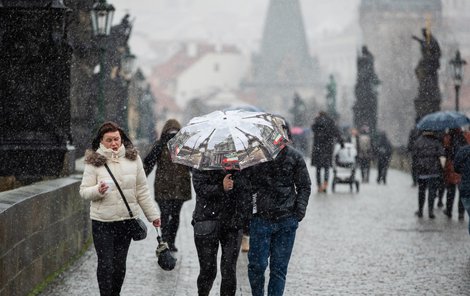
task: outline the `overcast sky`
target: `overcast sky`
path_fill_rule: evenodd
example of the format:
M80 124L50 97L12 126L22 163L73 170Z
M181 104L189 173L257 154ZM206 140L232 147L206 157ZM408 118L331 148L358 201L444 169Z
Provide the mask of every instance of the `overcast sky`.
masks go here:
M137 55L146 53L145 41L153 40L198 39L205 39L210 41L236 44L243 49L256 50L257 43L261 38L264 21L268 6L270 0L137 0L133 1L127 0L107 0L116 7L114 23L118 23L126 12L130 13L131 17L135 18L133 33L130 41L132 49ZM357 19L357 9L360 0L301 0L305 25L309 41L313 42L320 33L326 31L339 31Z

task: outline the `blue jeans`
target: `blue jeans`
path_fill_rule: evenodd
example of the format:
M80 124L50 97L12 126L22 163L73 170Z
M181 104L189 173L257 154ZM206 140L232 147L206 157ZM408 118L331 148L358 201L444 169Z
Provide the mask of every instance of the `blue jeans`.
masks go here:
M249 264L248 265L248 275L253 296L264 296L264 285L265 281L264 274L268 264L268 258L270 258L270 272L268 288L268 296L279 296L283 295L285 284L288 265L291 255L295 239L296 231L298 227L298 222L297 218L293 216L274 221L267 220L259 217L253 217L250 226L250 247L248 255Z

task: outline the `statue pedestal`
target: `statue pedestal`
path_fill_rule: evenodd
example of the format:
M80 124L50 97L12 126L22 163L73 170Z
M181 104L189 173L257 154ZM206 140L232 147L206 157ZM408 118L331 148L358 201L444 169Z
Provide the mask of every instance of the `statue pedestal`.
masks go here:
M2 40L0 46L0 98L2 105L0 112L0 177L13 176L21 182L37 181L49 177L58 177L71 170L67 156L72 147L66 144L71 140L70 127L71 110L70 103L70 73L71 49L66 38L65 17L68 9L62 4L43 4L47 2L60 2L56 1L4 1L4 5L0 5L0 19L2 19Z

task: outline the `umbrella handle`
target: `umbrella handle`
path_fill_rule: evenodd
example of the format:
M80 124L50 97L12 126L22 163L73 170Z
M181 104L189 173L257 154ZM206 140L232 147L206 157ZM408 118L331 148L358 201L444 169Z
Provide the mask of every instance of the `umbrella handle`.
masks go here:
M162 235L161 228L159 227L155 227L155 228L157 235L157 240L160 244L162 240Z

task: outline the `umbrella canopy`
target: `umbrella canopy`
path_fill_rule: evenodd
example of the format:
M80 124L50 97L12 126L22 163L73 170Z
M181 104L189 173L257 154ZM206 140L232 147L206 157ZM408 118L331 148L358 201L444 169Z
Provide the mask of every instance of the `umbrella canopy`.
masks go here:
M173 162L189 166L201 170L233 169L240 170L256 164L274 159L289 141L285 129L285 121L279 116L261 112L251 112L240 110L230 110L228 111L216 111L200 117L195 117L185 126L169 141L168 145Z
M459 128L466 125L470 125L470 119L465 115L461 113L454 111L440 111L432 113L425 116L418 122L416 127L420 130L437 131L443 131L447 129Z
M245 111L256 112L264 112L266 111L261 108L256 106L250 105L242 105L244 106L239 106L227 108L222 111L226 111L239 110Z

